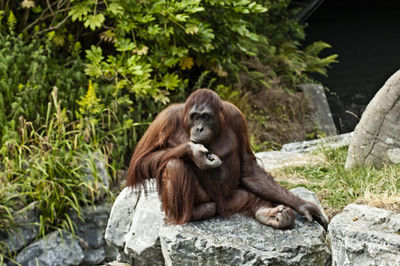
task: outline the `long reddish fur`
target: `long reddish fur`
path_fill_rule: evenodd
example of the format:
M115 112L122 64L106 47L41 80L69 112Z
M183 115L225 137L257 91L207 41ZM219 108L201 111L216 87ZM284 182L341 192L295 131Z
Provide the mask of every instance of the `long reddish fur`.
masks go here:
M173 193L164 193L163 172L168 162L176 158L181 158L187 151L184 147L184 143L189 141L188 131L186 119L188 112L194 104L206 103L213 107L214 110L218 110L218 114L221 122L221 129L234 132L234 136L238 142L239 152L250 154L251 160L256 160L250 145L246 122L245 118L238 108L228 102L222 101L216 93L212 93L208 90L198 90L189 97L184 104L175 104L163 110L151 124L137 145L131 160L127 176L127 185L133 187L140 188L144 188L146 180L156 177L158 188L158 192L160 196L163 208L169 223L180 224L185 223L190 220L192 210L194 203L195 177L193 170L189 168L190 163L186 163L183 167L178 167L170 173L175 176L169 179L173 188ZM179 146L183 146L180 150Z

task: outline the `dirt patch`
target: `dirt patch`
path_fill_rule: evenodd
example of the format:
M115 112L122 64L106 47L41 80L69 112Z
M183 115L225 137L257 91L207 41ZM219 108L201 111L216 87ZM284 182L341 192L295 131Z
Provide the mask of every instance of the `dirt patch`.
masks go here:
M251 94L248 97L251 108L251 112L248 116L250 130L259 146L263 149L279 149L285 143L300 141L310 139L316 128L309 118L309 110L305 99L303 93L299 92L289 93L280 89L265 89L257 93Z

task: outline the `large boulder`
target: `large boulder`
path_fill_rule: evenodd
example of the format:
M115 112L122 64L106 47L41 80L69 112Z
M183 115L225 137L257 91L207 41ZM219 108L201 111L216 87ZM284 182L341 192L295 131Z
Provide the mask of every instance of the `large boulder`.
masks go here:
M71 217L76 226L74 236L70 233L61 231L55 231L38 240L24 248L16 257L16 261L23 265L32 266L37 264L46 266L67 265L93 265L98 264L109 258L115 257L112 248L107 247L104 237L107 222L111 204L107 203L97 206L90 206L83 209L81 218L78 218L76 214L72 213Z
M354 136L350 145L346 164L346 168L350 168L356 166L370 165L379 167L384 163L396 163L400 162L400 144L400 71L392 75L371 101L368 105L359 122L354 132Z
M139 199L139 194L131 189L127 187L121 191L114 203L110 214L105 234L105 238L108 244L109 245L113 245L119 248L123 248L126 242L125 237L128 233L135 213L135 207Z
M287 230L279 230L264 225L252 218L237 214L227 219L217 217L200 222L194 222L179 226L162 226L160 233L161 245L166 265L327 265L330 261L330 252L325 243L326 234L323 228L315 223L309 223L303 218L297 218L294 228Z
M294 228L286 230L278 230L264 225L251 218L238 214L228 218L221 218L217 217L204 221L175 226L166 226L163 221L163 214L160 208L160 202L155 190L148 191L147 194L134 192L127 187L121 193L114 205L110 217L106 235L107 242L111 245L117 246L123 252L117 260L134 264L197 265L231 264L242 265L278 264L291 265L325 265L330 263L330 252L326 244L326 231L316 222L310 223L306 221L304 217L297 217ZM293 193L304 196L310 201L315 201L316 197L303 189L297 189Z
M107 242L110 246L114 246L118 248L120 253L117 259L119 261L138 264L138 263L156 265L164 265L164 260L161 251L160 241L158 233L161 226L164 222L163 213L161 210L161 204L156 189L154 180L147 183L145 191L135 191L130 188L126 188L120 193L113 206L106 231L105 238Z
M335 149L349 145L351 141L353 136L353 132L349 133L346 133L334 136L318 139L299 142L288 143L283 145L281 151L284 152L289 152L308 153L312 152L318 149L324 148Z
M343 266L348 265L400 265L400 215L390 211L363 205L350 204L339 214L334 217L330 223L328 229L331 244L333 265Z

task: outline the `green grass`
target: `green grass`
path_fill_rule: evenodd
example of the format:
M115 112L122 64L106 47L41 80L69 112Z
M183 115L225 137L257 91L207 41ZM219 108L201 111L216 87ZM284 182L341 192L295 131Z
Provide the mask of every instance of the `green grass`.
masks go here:
M320 150L315 154L324 158L322 162L316 165L311 165L291 167L284 168L279 170L274 174L278 176L278 181L283 185L289 188L301 185L316 192L327 211L330 216L334 215L339 212L347 205L355 202L384 208L397 211L400 211L400 165L387 165L379 169L372 167L360 167L347 170L344 166L347 154L347 146L339 149Z
M21 117L19 126L13 137L6 140L0 149L0 232L9 230L18 225L15 220L16 214L25 206L31 203L35 203L39 210L39 219L40 235L44 235L50 231L57 229L63 229L74 233L74 225L70 217L71 213L75 212L80 218L83 206L95 204L97 200L111 199L113 196L111 191L106 188L98 176L94 161L98 157L102 141L93 141L96 137L95 129L86 131L81 129L82 121L70 122L66 112L61 109L55 93L51 96L53 100L49 105L47 119L40 128L35 128L35 126ZM0 265L6 253L7 248L0 239ZM90 169L93 177L89 179L84 169Z

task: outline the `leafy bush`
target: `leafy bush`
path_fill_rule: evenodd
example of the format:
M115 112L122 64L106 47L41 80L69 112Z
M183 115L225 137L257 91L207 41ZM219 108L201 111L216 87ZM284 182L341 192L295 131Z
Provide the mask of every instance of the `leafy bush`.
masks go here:
M81 56L86 58L85 72L93 81L97 94L103 105L113 110L119 121L131 120L137 123L148 122L169 102L182 101L194 88L207 87L217 90L218 86L225 86L230 91L227 95L235 91L259 90L279 84L281 88L292 89L295 83L305 80L308 72L318 72L324 74L328 65L335 61L336 55L325 58L318 58L318 53L329 45L319 42L302 51L298 48L304 36L303 27L295 19L296 10L290 7L291 0L272 1L268 0L232 0L226 1L216 0L176 1L155 0L147 1L101 0L82 0L66 1L62 0L40 1L25 0L20 3L0 1L0 7L4 10L3 14L7 19L7 26L22 33L25 39L30 40L36 36L45 36L53 45L51 50L76 55L83 45ZM118 137L118 144L130 154L136 142L136 138L126 139ZM257 56L259 64L267 67L267 72L260 72L251 64ZM76 112L76 103L70 102L72 112ZM137 128L139 137L145 128ZM77 99L77 95L71 92L72 98ZM242 81L240 76L245 76L246 81Z
M254 56L261 56L264 60L260 60L271 66L271 75L288 76L289 79L298 79L306 73L315 71L323 73L328 65L334 61L335 56L319 60L316 49L306 49L304 53L298 49L299 43L304 37L303 27L295 19L296 10L290 7L290 0L226 1L216 0L176 1L154 0L150 1L96 0L75 0L70 2L61 0L43 1L34 1L25 0L21 5L25 10L18 10L16 17L21 22L19 27L25 35L30 36L36 32L49 34L57 45L65 47L71 38L85 44L88 63L85 72L93 78L99 79L102 95L109 99L110 97L126 99L127 94L134 105L153 113L158 111L160 107L159 103L165 104L171 100L181 100L189 88L193 87L204 71L210 71L209 79L216 78L218 84L232 85L237 79L238 70L243 69L242 60ZM140 115L142 109L130 113L139 119L148 118ZM312 47L325 48L326 44L318 43ZM13 10L17 10L17 3L10 4ZM77 32L73 38L68 32Z
M316 72L325 76L328 67L336 61L337 55L332 55L325 58L319 58L319 53L330 46L323 42L316 42L307 47L301 49L301 41L305 38L304 25L300 24L296 17L299 11L295 8L290 0L279 0L275 1L259 0L261 4L268 7L268 11L260 15L249 17L249 21L260 38L260 42L252 43L258 51L256 56L241 56L240 69L237 82L232 86L237 91L241 91L240 102L235 102L245 112L252 135L252 147L258 151L273 149L279 149L283 143L305 140L310 136L316 136L320 135L315 126L307 116L309 109L303 94L295 90L296 83L313 82L308 74Z
M12 134L17 130L20 117L33 122L37 126L44 122L45 117L49 100L49 96L53 86L60 87L59 96L62 106L72 111L77 108L76 98L83 94L86 81L86 77L83 72L83 61L77 56L68 56L62 59L54 57L53 44L49 41L42 41L38 38L34 38L27 42L22 37L11 31L10 33L0 34L0 110L4 110L0 114L0 143L4 143L8 139L13 138Z

